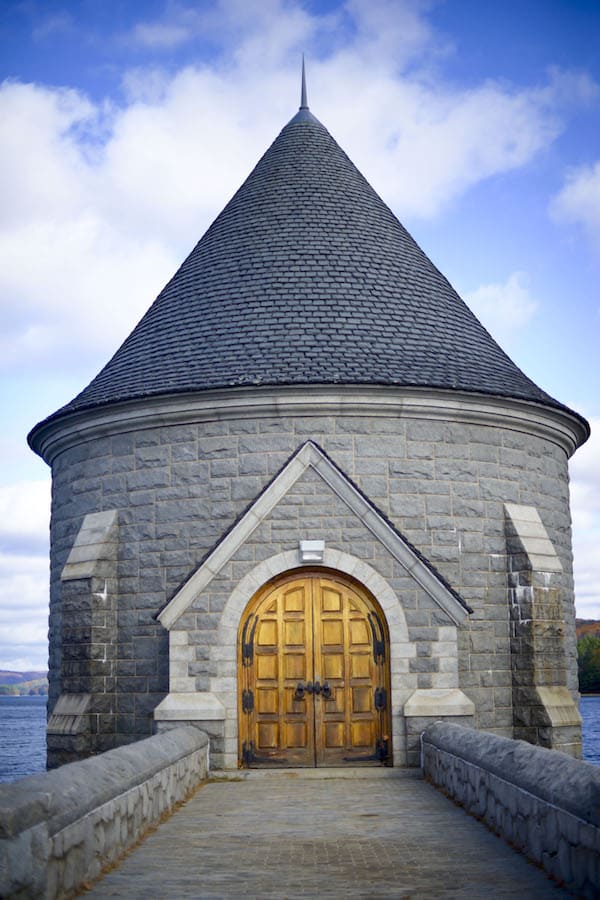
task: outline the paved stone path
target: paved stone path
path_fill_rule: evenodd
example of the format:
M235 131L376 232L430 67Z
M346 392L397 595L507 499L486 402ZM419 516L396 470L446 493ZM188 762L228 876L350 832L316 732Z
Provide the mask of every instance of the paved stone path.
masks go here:
M168 898L330 898L470 898L529 900L570 896L510 847L416 775L375 769L341 773L331 770L241 773L240 778L207 783L175 814L87 893L87 897Z

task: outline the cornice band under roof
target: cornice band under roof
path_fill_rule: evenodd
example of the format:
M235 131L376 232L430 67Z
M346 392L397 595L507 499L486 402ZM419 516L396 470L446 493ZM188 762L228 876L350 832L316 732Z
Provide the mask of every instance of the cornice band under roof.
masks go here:
M570 457L589 435L589 426L581 417L565 408L555 408L532 402L452 391L340 385L326 386L239 388L155 397L112 404L49 418L35 427L28 438L31 447L50 465L60 453L76 445L100 438L149 428L244 418L261 418L294 415L300 416L347 415L371 417L413 418L503 428L552 441Z

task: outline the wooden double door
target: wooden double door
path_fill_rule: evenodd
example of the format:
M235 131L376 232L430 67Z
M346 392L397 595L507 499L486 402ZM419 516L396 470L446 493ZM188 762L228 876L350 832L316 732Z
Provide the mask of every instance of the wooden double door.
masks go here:
M374 599L354 581L323 569L291 572L268 583L250 602L240 626L238 654L240 765L296 767L391 764L389 673L389 640L386 622Z

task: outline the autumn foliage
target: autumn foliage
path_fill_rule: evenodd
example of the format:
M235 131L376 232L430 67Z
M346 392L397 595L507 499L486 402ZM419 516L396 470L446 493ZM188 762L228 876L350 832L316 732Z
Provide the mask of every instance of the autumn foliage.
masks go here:
M577 622L579 686L581 693L600 693L600 622Z

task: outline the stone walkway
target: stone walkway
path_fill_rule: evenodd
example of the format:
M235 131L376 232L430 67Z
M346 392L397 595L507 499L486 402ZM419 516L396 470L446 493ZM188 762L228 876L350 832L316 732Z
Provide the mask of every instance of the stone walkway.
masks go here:
M470 898L527 900L570 896L520 855L416 775L381 769L352 771L321 770L253 771L206 784L178 811L115 869L94 885L87 897L168 898L331 898Z

